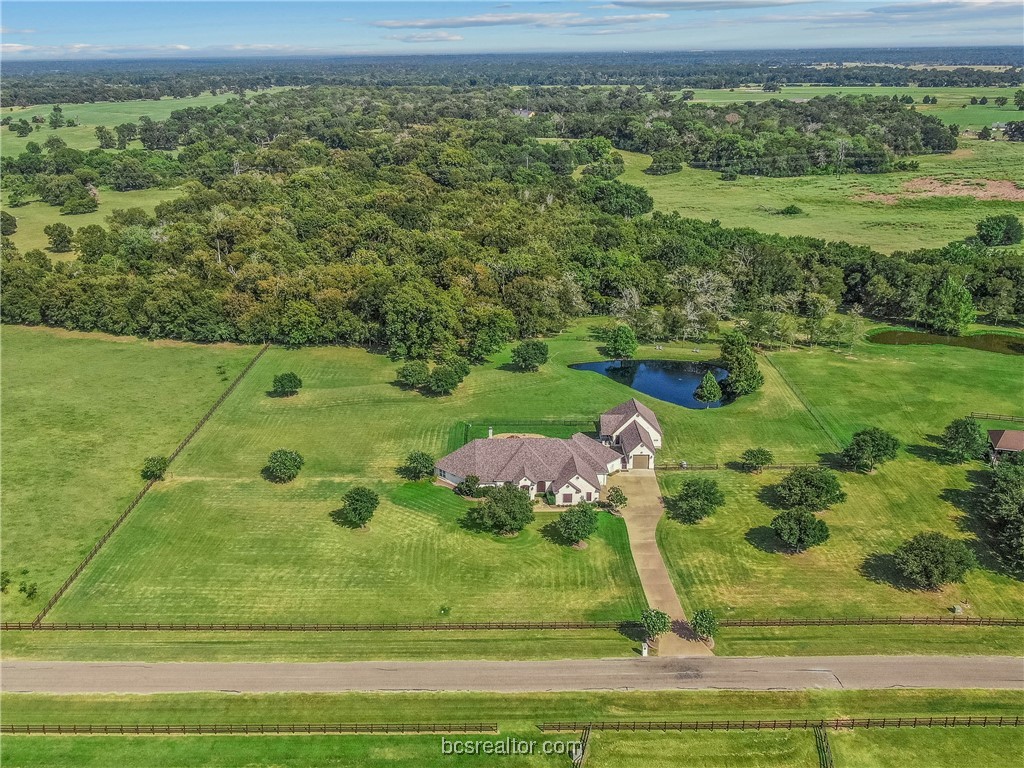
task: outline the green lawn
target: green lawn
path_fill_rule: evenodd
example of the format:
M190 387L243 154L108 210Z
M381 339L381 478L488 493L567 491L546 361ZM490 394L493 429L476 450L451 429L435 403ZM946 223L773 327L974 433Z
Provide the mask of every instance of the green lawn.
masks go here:
M4 694L3 703L6 723L238 723L450 721L497 722L502 736L539 740L572 740L573 734L541 734L535 724L549 720L593 720L764 719L973 714L1012 715L1019 710L1019 694L1012 691L816 691L794 692L665 692L542 694L285 694L263 695L208 694L127 696L52 696ZM380 765L483 765L470 758L442 758L440 736L267 737L7 737L0 744L4 766L101 766L132 763L150 766L207 765L219 766ZM786 766L818 764L811 730L783 733L593 733L588 765L703 766ZM961 765L964 750L978 756L978 765L1014 766L1024 735L1021 729L950 729L829 732L838 766L886 766L901 763L911 768ZM569 760L547 761L538 756L532 759L500 758L502 765L567 765ZM947 756L959 756L958 762L943 762Z
M179 192L175 189L154 188L124 192L103 188L100 192L100 202L97 210L88 214L62 215L59 208L37 200L15 208L4 208L17 219L18 229L10 238L22 253L35 249L45 250L52 261L69 260L78 256L75 251L56 253L49 251L49 242L43 228L57 221L66 224L76 230L88 225L105 225L105 218L115 209L141 208L152 214L157 204L178 196Z
M21 620L33 617L143 485L138 473L144 456L169 453L207 409L253 354L253 349L231 345L205 346L159 343L34 328L3 326L1 331L3 375L2 390L3 510L0 533L3 568L11 573L13 585L2 606L5 620ZM39 593L32 602L16 591L22 580L38 583Z
M849 500L822 514L832 530L829 542L799 555L784 554L768 525L777 511L769 505L770 487L783 476L778 470L752 476L729 468L703 475L716 478L726 494L726 506L698 525L684 525L666 518L659 526L659 541L685 608L712 607L725 617L943 614L955 603L969 603L968 614L1018 616L1024 613L1024 586L1000 567L978 535L984 528L968 509L970 493L983 467L980 462L957 467L939 462L935 437L952 418L976 410L1010 414L1018 411L1022 379L1019 358L965 349L939 346L887 347L860 341L851 355L822 349L772 352L767 370L784 375L792 392L800 397L822 432L845 442L857 430L874 425L894 432L906 446L897 459L872 474L840 473ZM906 538L929 529L969 540L983 566L971 572L965 583L933 592L907 589L898 583L889 555ZM946 638L952 647L969 642L975 634L925 628L875 629L865 648L890 648L889 638L905 652L913 650L915 636L927 637L933 651ZM845 653L857 645L839 633L811 629L812 641L803 628L763 634L781 643L802 642L802 652L833 652L828 642L836 641ZM756 653L760 630L726 630L719 651L732 654ZM995 630L987 634L994 649L1024 648L1024 634L1017 630ZM675 493L684 479L683 473L660 473L664 492ZM790 448L790 438L762 442L773 451ZM737 649L729 647L733 631L742 639ZM966 373L985 369L985 376Z
M987 216L1009 213L1020 215L1021 202L1009 200L976 200L965 192L952 196L927 196L907 193L902 185L924 177L946 183L980 180L1007 180L1024 187L1024 146L1006 141L987 142L961 138L961 148L949 155L919 156L920 170L876 175L812 176L777 178L742 176L733 182L722 181L717 172L686 167L679 173L653 177L642 172L651 163L648 155L625 152L626 170L619 180L645 187L653 197L658 210L679 212L682 216L707 220L718 219L725 227L747 227L770 233L807 236L869 246L884 252L939 246L974 233L975 222ZM776 211L793 203L805 212L794 216L777 215ZM899 199L894 203L871 199L870 195L895 195Z

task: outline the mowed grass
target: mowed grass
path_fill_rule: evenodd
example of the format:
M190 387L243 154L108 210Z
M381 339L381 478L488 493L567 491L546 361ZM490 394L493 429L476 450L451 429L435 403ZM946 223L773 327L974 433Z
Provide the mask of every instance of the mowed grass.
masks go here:
M974 234L976 221L988 216L1003 214L1021 215L1022 202L1009 200L978 200L964 192L949 196L918 196L904 191L903 184L923 177L947 183L982 180L1007 180L1024 187L1024 146L1008 141L987 142L964 138L954 154L916 156L920 170L875 175L813 176L778 178L740 176L735 182L722 181L718 172L687 167L678 173L657 177L642 173L651 163L648 155L623 152L627 167L620 180L645 187L654 198L656 210L679 212L684 217L721 221L725 227L747 227L770 233L844 241L869 246L883 252L939 246ZM775 212L789 205L797 205L804 213L793 216L779 215ZM868 199L872 195L897 195L897 202Z
M475 371L455 398L430 398L392 386L395 363L358 349L327 348L292 351L272 348L184 454L165 483L155 489L53 614L67 620L260 621L368 621L526 619L613 619L635 616L644 604L622 520L605 514L588 549L579 552L554 540L546 529L558 513L539 511L537 521L514 539L468 530L460 522L470 504L450 491L427 483L404 483L394 472L409 451L422 448L439 455L456 420L482 412L510 413L519 410L509 391L531 390L531 378L490 367ZM353 484L367 484L379 492L383 501L367 530L352 530L334 523L330 515ZM259 476L269 452L281 447L298 450L307 461L298 480L286 485L272 485ZM300 395L273 399L265 394L275 373L293 369L305 382ZM543 389L537 413L552 406ZM563 403L575 398L572 391L557 396ZM566 377L560 366L552 365L558 379Z
M535 729L538 722L557 720L817 719L843 716L1014 715L1019 707L1019 694L1011 691L898 691L666 692L584 692L569 694L291 694L257 695L205 694L134 696L51 696L4 694L3 703L6 723L239 723L451 721L498 722L500 735L467 738L569 741L577 734L542 734ZM474 757L443 757L440 736L75 737L7 736L0 745L4 766L98 766L132 764L162 767L199 764L217 766L360 765L477 765ZM812 731L785 732L593 733L588 765L700 766L704 767L817 765ZM965 753L978 756L978 765L1016 766L1024 730L964 728L841 732L830 732L834 754L855 759L858 766L906 765L911 768L962 765ZM568 765L567 757L548 762L539 754L530 758L490 757L505 766Z
M4 570L9 571L14 582L3 602L4 620L22 620L33 617L143 485L138 473L145 456L169 453L207 409L253 354L253 349L230 345L206 346L143 342L138 340L4 325L0 331L2 346L2 426L3 475L0 544ZM39 594L31 602L16 590L21 581L38 583Z
M16 217L18 229L10 238L22 254L33 249L43 249L52 261L62 261L77 258L75 250L61 253L50 252L48 238L44 231L45 227L58 221L66 224L76 231L87 225L105 225L106 217L116 209L141 208L151 215L159 203L175 198L180 194L176 189L155 188L122 192L104 188L99 193L99 206L96 211L84 214L62 215L59 208L40 201L31 202L15 208L4 207L8 213Z
M752 476L729 468L701 475L716 478L726 495L726 506L697 525L685 525L666 518L659 524L659 542L685 608L713 607L724 618L792 616L941 615L960 602L974 615L1020 616L1024 611L1024 585L1001 567L982 538L984 526L970 510L970 493L981 474L981 462L958 466L943 463L934 441L948 421L974 410L1013 414L1018 411L1024 379L1019 358L944 346L885 347L861 341L850 356L823 349L771 352L769 369L782 374L823 430L845 444L854 432L873 425L893 432L905 445L898 458L872 474L840 472L849 500L822 514L832 531L829 542L798 555L786 554L768 525L777 511L771 505L770 488L784 476L780 470ZM961 583L936 591L908 590L895 573L890 554L901 542L922 531L936 531L967 540L982 564ZM1024 647L1024 633L1010 630L990 634L992 648ZM723 634L722 652L745 653L755 651L757 631L737 630L744 639L739 650L729 650L730 629ZM675 493L689 474L660 473L665 494ZM894 642L905 650L912 649L914 632L930 633L936 630L903 628ZM829 635L799 645L805 653L828 648ZM952 645L971 642L969 636L944 633ZM776 636L784 653L790 629ZM768 441L763 446L776 451L789 443ZM872 639L864 647L880 650L879 641ZM875 632L884 640L888 629Z

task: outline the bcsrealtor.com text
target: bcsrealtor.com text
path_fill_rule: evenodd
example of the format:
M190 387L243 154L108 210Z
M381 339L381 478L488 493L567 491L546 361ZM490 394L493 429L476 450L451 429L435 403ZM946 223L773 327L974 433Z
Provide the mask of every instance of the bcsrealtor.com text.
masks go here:
M498 740L478 739L452 739L441 737L441 754L446 755L475 755L479 754L501 756L542 754L543 755L566 755L574 757L583 749L580 741L545 740L541 741L521 739L510 737Z

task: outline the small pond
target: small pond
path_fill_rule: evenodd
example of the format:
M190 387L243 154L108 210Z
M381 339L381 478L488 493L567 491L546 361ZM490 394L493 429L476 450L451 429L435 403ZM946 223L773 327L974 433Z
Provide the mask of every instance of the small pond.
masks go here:
M948 336L921 332L892 330L869 335L868 339L871 343L894 345L910 345L914 344L931 345L935 344L962 347L1011 355L1024 355L1024 337L995 333L986 333L963 336Z
M716 408L721 406L723 402L702 403L694 398L694 394L707 370L711 370L719 383L729 375L724 369L704 364L679 361L653 360L623 360L574 364L571 368L599 373L640 392L665 401L695 409Z

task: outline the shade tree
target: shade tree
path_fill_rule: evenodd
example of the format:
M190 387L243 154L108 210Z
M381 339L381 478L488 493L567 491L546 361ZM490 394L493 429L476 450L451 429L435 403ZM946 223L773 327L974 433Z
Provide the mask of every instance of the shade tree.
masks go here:
M936 532L927 532L918 534L901 545L893 554L897 571L919 588L936 589L946 583L963 581L966 573L977 565L976 558L961 539L952 539Z
M817 517L814 513L800 509L791 509L782 512L773 518L771 522L771 527L777 536L797 553L827 541L830 535L828 527L825 521Z

